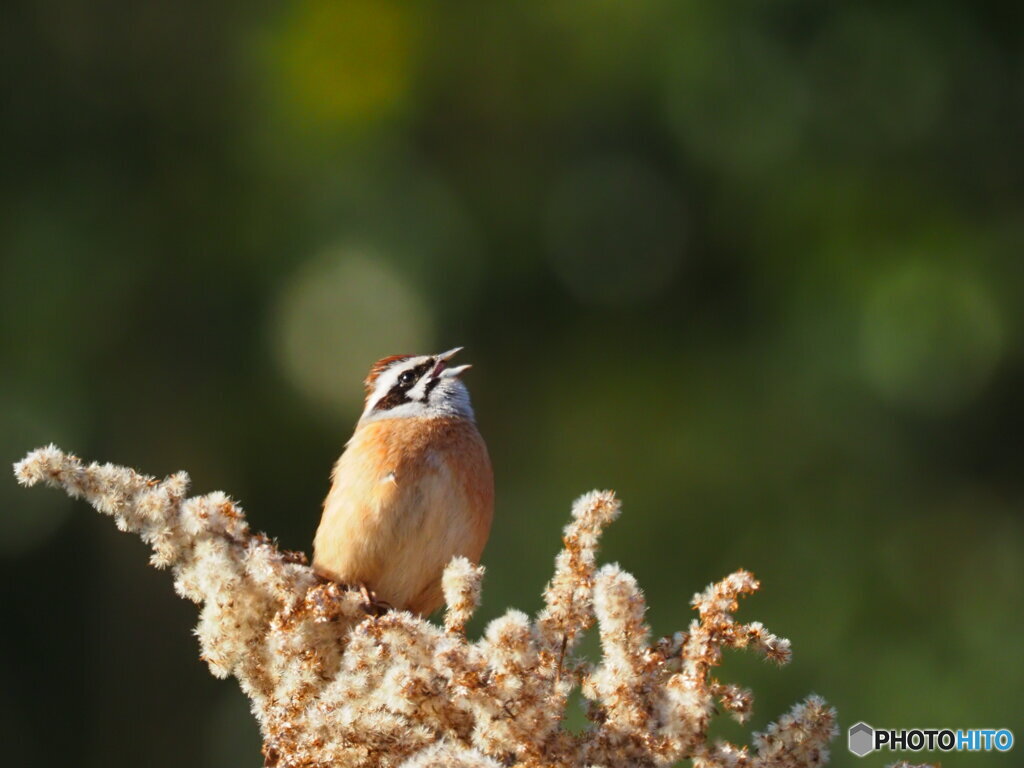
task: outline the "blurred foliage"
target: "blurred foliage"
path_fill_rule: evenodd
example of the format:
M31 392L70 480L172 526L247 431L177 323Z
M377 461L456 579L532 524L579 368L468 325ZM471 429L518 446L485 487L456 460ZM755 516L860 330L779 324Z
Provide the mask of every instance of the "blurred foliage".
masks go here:
M761 576L765 590L742 610L795 642L795 663L784 672L737 657L725 666L760 693L754 724L764 724L811 689L838 706L844 728L859 719L890 727L1013 727L1024 679L1018 641L1024 632L1023 354L1024 247L1024 10L1009 3L613 2L462 4L304 0L288 5L13 0L0 11L0 56L7 74L0 133L6 166L0 185L0 449L8 464L45 442L160 474L189 469L199 491L225 489L287 547L308 550L331 465L359 412L359 382L375 357L466 345L476 409L496 465L498 502L480 625L510 605L535 610L573 497L595 486L617 488L626 504L604 547L646 586L655 633L684 627L691 593L741 565ZM259 765L258 740L239 692L207 676L189 632L194 613L146 563L144 549L60 494L29 494L0 482L0 543L7 610L0 717L8 761L15 765ZM1012 755L945 758L1006 767ZM854 764L841 742L833 764ZM156 646L167 664L147 664Z

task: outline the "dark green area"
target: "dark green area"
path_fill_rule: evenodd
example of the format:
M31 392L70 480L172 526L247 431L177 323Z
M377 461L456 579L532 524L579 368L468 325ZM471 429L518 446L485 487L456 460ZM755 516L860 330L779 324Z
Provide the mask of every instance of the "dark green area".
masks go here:
M1019 713L1024 679L1024 481L1024 311L1024 11L1011 3L590 2L475 4L303 1L281 8L241 3L15 0L0 11L0 147L0 456L7 465L50 440L86 458L116 461L159 475L186 468L198 493L222 488L241 501L256 527L308 552L331 466L360 411L358 383L376 357L466 346L467 378L497 472L498 501L478 631L508 606L536 610L573 497L596 486L616 488L626 504L602 551L640 579L656 635L686 627L691 593L742 565L761 577L764 588L739 613L794 641L794 663L782 671L742 654L729 654L721 676L754 687L756 729L814 690L839 707L842 729L833 765L883 766L889 755L856 760L845 749L845 728L860 719L884 727L1012 727L1024 739ZM85 507L54 492L25 490L0 482L0 551L5 607L0 728L7 763L26 766L259 766L258 739L235 684L213 680L196 656L194 608L173 595L168 575L147 568L145 547ZM944 766L1011 766L1014 754L938 756Z

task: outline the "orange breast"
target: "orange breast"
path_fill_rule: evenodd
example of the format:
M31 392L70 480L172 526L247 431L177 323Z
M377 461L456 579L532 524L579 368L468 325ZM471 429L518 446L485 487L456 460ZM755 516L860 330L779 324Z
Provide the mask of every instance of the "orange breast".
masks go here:
M440 584L443 569L453 556L462 555L477 563L489 534L493 510L493 476L486 447L473 422L462 419L434 418L382 419L359 427L333 469L331 490L325 500L323 516L314 541L314 568L323 575L349 585L365 584L393 606L423 614L431 613L443 601Z

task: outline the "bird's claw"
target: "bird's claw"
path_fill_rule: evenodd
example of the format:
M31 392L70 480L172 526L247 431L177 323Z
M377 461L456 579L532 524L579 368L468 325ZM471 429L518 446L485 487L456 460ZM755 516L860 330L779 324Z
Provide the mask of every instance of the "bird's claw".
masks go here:
M360 582L358 589L364 601L363 608L366 613L373 616L380 616L394 608L391 604L377 597L376 593L372 590L368 588L366 584Z

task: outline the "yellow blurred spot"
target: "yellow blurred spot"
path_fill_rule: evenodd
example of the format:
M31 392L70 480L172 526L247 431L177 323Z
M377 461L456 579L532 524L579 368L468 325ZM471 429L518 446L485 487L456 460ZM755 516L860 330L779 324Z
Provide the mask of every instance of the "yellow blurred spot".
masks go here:
M963 404L980 391L990 380L1001 354L1003 330L996 306L989 292L975 279L936 265L912 262L877 280L869 295L863 312L862 349L864 371L870 384L886 399L924 411L948 411Z
M276 356L289 380L305 395L327 409L348 417L356 415L363 398L362 382L373 361L388 355L402 353L418 354L430 352L433 335L433 318L414 288L380 258L373 258L369 251L341 246L306 264L282 291L274 325Z
M286 104L292 105L304 117L328 127L373 119L391 110L407 91L411 73L410 63L414 26L408 6L389 2L307 0L294 5L276 41L270 48L272 72Z

